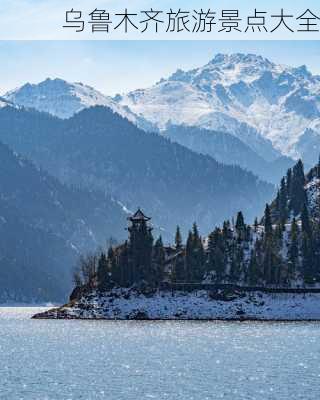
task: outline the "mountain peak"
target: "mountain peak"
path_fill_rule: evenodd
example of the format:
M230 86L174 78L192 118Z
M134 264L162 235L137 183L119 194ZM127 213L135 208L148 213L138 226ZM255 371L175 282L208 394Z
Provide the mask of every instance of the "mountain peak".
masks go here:
M28 108L33 108L39 111L48 113L52 115L63 119L72 117L74 114L78 113L84 109L96 106L101 106L106 107L126 118L132 122L143 125L149 126L143 119L138 117L127 108L122 106L114 101L111 97L105 95L92 87L79 82L72 83L60 78L52 78L48 78L36 84L28 83L16 89L6 93L4 96L4 101Z
M214 58L208 63L211 64L218 64L233 63L262 64L269 66L270 66L274 65L269 60L259 55L258 55L251 53L246 54L244 53L233 53L229 54L219 53L214 56Z
M212 71L215 75L218 74L227 76L228 80L232 81L231 83L241 80L245 82L250 82L254 79L258 79L265 71L273 72L283 68L277 66L266 58L259 55L253 54L236 53L228 54L223 54L219 53L206 65L199 70L204 71Z

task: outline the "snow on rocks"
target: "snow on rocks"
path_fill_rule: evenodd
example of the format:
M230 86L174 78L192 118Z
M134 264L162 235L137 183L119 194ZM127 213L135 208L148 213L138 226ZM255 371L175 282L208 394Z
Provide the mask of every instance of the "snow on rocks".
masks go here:
M277 321L320 320L320 293L313 292L305 293L268 293L260 291L249 292L243 291L217 291L201 290L189 292L177 291L157 291L143 294L131 289L115 289L102 295L94 292L59 308L48 310L33 317L39 319L85 319L94 320L98 319L115 320L246 320L273 320Z

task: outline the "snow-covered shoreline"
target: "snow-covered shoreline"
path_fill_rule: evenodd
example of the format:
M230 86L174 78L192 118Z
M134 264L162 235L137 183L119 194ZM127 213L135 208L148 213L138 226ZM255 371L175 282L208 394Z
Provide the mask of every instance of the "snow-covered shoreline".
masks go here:
M61 307L52 309L33 317L39 319L63 319L110 320L237 320L241 321L248 320L275 321L311 321L320 320L320 293L267 293L259 291L253 292L247 292L241 291L225 293L213 293L209 291L202 290L190 292L174 291L159 291L147 294L142 294L132 290L124 289L116 289L102 295L95 292L84 296Z

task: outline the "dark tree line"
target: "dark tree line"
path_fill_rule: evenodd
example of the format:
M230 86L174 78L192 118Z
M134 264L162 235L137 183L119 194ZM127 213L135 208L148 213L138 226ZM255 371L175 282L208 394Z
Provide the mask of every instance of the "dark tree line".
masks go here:
M161 237L154 241L152 230L145 220L129 227L129 240L120 246L110 248L107 254L103 253L93 259L94 267L90 267L86 261L81 277L77 277L76 285L86 284L104 291L113 287L130 287L143 283L149 287L157 288L164 281L175 283L198 283L207 282L219 284L234 284L250 286L288 286L310 284L320 281L320 205L319 196L316 196L316 204L312 205L308 204L306 184L316 179L320 179L320 163L305 177L303 163L299 161L282 180L275 201L266 205L264 215L260 223L256 219L254 225L246 225L242 212L238 213L235 222L225 221L221 227L216 227L204 242L195 223L192 228L184 245L178 226L175 236L175 245L168 247L164 246Z

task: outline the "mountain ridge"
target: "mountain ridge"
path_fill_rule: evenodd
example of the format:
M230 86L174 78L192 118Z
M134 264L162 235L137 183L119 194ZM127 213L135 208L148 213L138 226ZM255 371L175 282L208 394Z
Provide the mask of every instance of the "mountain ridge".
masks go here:
M63 119L67 119L86 108L98 105L105 106L139 126L146 130L152 129L152 125L139 116L134 114L128 107L122 106L116 102L109 96L107 96L90 86L79 82L71 83L59 78L49 78L37 84L33 84L27 83L4 94L3 99L11 103L28 108L33 108L39 111L46 112L52 115Z
M170 232L173 217L176 212L178 221L185 230L193 221L199 219L204 222L204 228L211 226L210 222L221 218L220 214L235 213L242 203L252 219L273 192L273 186L262 182L250 172L243 171L240 167L226 166L217 162L209 156L200 155L178 144L171 142L157 134L144 132L125 119L106 108L98 106L84 110L67 120L60 120L45 114L22 110L0 109L0 139L16 151L22 154L47 170L65 183L105 191L129 209L134 209L140 205L149 213L160 216L156 224ZM250 201L249 194L252 190L255 195L255 202ZM232 190L238 193L237 200L232 197ZM191 208L192 212L189 216L188 212ZM250 202L245 204L245 198Z
M169 123L177 125L184 124L231 133L250 146L266 159L271 157L269 153L263 154L263 149L269 141L274 148L283 154L296 158L300 157L299 138L308 127L320 134L320 76L311 74L305 66L295 68L276 64L260 56L240 54L227 55L219 54L204 66L187 71L178 70L167 79L163 79L149 88L136 90L125 95L118 99L120 104L127 105L133 112L141 114L162 129ZM316 160L305 155L305 161L312 165ZM266 141L261 147L255 140Z

